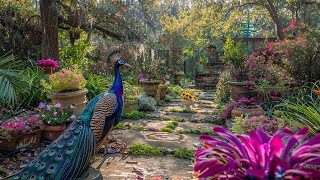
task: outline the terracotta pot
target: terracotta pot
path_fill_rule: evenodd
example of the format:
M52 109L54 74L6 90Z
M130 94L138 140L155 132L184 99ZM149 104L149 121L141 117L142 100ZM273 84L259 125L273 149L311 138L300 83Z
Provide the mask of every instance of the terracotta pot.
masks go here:
M162 82L157 80L152 81L148 81L144 80L146 81L140 81L140 82L143 86L144 93L148 96L156 96L158 94L159 84Z
M251 109L237 108L233 108L231 112L231 118L240 117L241 115L245 116L247 115L251 117L252 116L258 116L263 115L265 114L264 110L260 107L258 108Z
M15 137L14 138L9 140L0 136L0 149L11 150L17 149L19 148L26 147L39 144L41 139L42 129L41 129L34 131L26 133L26 134Z
M248 88L245 86L247 86L249 81L240 82L232 81L228 81L229 87L230 87L230 91L232 99L235 99L233 100L243 97L249 97L250 93Z
M138 109L138 100L132 100L134 101L130 101L124 102L124 105L123 114L126 114L127 113Z
M42 136L51 141L53 141L59 137L62 132L66 129L66 124L62 124L64 125L54 126L46 126L43 131Z
M86 106L87 102L86 94L88 93L88 90L84 88L84 89L76 91L63 93L52 93L47 95L47 98L52 100L52 103L55 104L60 103L62 109L69 109L71 105L75 107L75 108L72 109L74 115L79 116L83 110Z
M160 86L159 90L160 92L160 100L164 100L165 98L168 87L166 86Z

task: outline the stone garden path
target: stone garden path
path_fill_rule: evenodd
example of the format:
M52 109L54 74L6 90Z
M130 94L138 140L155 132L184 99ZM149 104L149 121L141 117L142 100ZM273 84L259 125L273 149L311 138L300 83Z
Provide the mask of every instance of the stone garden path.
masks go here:
M151 118L135 120L124 119L124 123L127 129L117 129L112 131L111 136L118 142L124 142L128 144L135 143L141 143L148 144L154 147L166 147L170 149L180 148L184 147L190 150L197 150L196 143L200 143L198 139L199 135L199 131L204 132L208 132L212 131L213 123L213 113L217 111L213 102L213 92L196 92L195 94L199 99L199 103L197 103L193 109L198 113L184 113L180 112L183 108L178 97L172 102L163 104L163 106L158 106L157 112L148 112ZM97 159L89 171L89 175L84 179L105 179L109 180L130 179L184 179L182 180L192 179L193 160L187 159L176 158L172 156L146 156L138 155L138 156L116 153L103 155L102 153L98 155ZM174 128L171 127L171 132L158 132L165 128L174 121L178 121ZM111 146L115 143L110 143L109 146Z

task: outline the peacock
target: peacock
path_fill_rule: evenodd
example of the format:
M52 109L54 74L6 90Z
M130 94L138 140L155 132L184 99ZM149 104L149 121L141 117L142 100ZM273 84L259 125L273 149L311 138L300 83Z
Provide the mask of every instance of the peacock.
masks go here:
M113 85L108 92L102 93L92 99L80 115L62 134L45 149L41 152L37 158L30 163L16 175L11 178L22 180L26 179L31 180L35 179L40 180L49 180L47 179L64 180L75 179L81 175L90 165L90 161L108 138L108 134L114 125L120 121L124 102L123 87L121 75L119 68L122 66L131 66L119 57L121 50L115 50L108 56L108 60L114 64L114 71L115 75Z

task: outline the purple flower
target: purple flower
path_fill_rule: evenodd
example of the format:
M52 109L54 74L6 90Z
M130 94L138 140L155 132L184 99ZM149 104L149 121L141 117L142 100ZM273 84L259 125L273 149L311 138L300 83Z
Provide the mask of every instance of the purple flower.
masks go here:
M38 108L43 109L46 107L46 104L42 102L40 102Z
M166 81L165 84L165 85L169 85L170 83L170 81Z
M250 100L248 98L244 97L241 98L239 98L239 99L235 101L241 103L242 104L246 104L246 105L250 103Z
M71 115L70 117L71 119L75 119L77 117L75 115Z
M53 116L57 116L58 112L54 111L56 112L53 112Z
M49 104L48 106L47 104L46 109L50 111L51 110L51 106Z
M61 104L60 103L56 103L58 104L55 104L56 109L57 108L61 108Z
M142 73L141 72L138 76L138 81L140 81L144 80L144 76L146 76Z

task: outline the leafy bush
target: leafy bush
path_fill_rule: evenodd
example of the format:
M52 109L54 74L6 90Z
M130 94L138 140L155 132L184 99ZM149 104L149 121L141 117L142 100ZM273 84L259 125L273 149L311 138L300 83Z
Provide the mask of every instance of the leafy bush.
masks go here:
M227 82L231 80L231 76L230 71L226 70L224 71L223 71L219 78L219 80L216 86L216 88L214 96L214 100L216 103L220 103L222 101L226 101L228 98L230 94L230 90L229 86Z
M192 160L194 157L195 150L194 152L194 150L190 150L185 147L181 147L183 148L174 149L174 153L175 152L173 156L177 158L188 159Z
M236 117L236 118L232 124L232 129L231 127L232 132L237 133L242 133L247 134L252 130L254 130L260 127L269 134L273 135L276 132L282 128L286 126L287 122L286 124L285 121L279 118L269 119L268 117L264 116L256 116L250 117L246 116L244 117Z
M144 111L155 111L156 109L157 102L156 102L154 98L145 96L140 96L138 99L139 102L138 109Z
M8 53L2 56L0 56L0 106L7 107L11 107L16 106L21 98L21 96L26 89L28 89L28 85L22 75L22 70L20 69L22 66L21 62L14 57L13 55Z
M111 77L109 78L93 74L89 73L86 73L85 76L87 80L86 86L85 86L88 90L89 91L87 95L88 99L90 100L92 99L99 94L107 91L109 86L111 86L113 82L113 78Z
M260 128L255 131L250 131L249 135L240 134L236 135L221 127L215 126L212 130L225 141L212 136L204 135L200 136L200 140L204 143L204 148L199 150L195 153L196 161L194 167L195 174L198 178L227 179L231 178L246 179L259 179L263 180L286 179L317 179L320 173L320 169L314 168L319 165L320 158L318 154L320 139L320 133L305 142L301 141L309 135L309 129L305 127L301 129L296 133L286 128L282 129L272 136L270 136Z
M48 126L53 126L62 125L66 123L67 122L72 122L76 117L77 116L71 114L73 113L65 109L62 112L61 105L58 103L53 106L54 105L48 105L44 103L41 102L38 107L39 109L39 114L44 124Z
M176 85L172 85L168 86L167 94L174 97L178 96L183 90L180 86Z
M50 75L49 76L48 81L42 80L41 82L47 92L56 93L65 92L79 90L84 88L86 84L86 81L80 71L76 68L72 71L67 69L63 69L57 72Z

